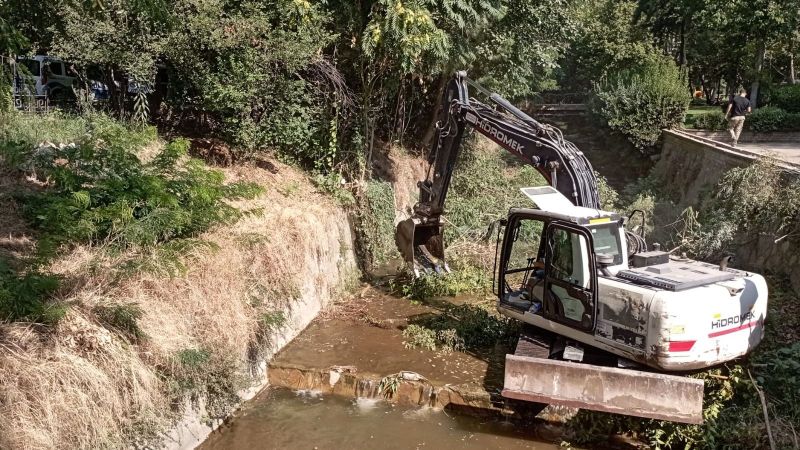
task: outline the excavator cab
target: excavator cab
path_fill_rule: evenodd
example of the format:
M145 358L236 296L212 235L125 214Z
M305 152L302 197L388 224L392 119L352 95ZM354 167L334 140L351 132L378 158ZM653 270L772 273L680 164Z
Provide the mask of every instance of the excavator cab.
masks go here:
M495 271L495 288L501 306L515 309L521 313L537 314L549 320L586 332L592 332L596 326L597 306L597 271L595 246L592 230L562 215L534 209L513 209L507 219L503 241L498 241L499 263Z

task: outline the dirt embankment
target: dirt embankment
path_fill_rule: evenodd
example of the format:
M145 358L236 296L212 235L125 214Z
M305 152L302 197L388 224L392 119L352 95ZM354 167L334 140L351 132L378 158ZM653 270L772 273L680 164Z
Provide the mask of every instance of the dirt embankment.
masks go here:
M183 412L174 405L176 389L186 388L168 376L186 355L200 355L203 364L209 351L254 376L250 384L265 383L265 360L302 330L317 313L358 278L348 216L330 197L316 192L303 173L275 161L266 161L261 167L235 167L224 170L228 180L252 180L266 187L264 195L237 205L250 212L233 225L221 227L200 237L208 243L183 256L187 271L172 277L153 271L135 271L120 278L117 256L101 247L78 247L58 259L48 268L65 279L59 296L70 305L68 314L56 327L18 323L0 325L0 448L91 448L128 445L139 436L154 436L173 426ZM0 200L3 210L0 252L15 258L30 252L36 236L25 227L9 192L23 180L12 180L6 172L2 177ZM134 342L97 317L98 305L136 305L144 314L136 321L144 337ZM185 446L203 436L172 431L168 446Z

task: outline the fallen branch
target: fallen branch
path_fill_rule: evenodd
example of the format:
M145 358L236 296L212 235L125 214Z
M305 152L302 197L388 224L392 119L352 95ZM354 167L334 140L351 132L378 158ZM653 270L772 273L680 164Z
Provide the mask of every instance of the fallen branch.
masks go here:
M762 391L754 379L749 369L747 369L748 375L759 397L761 403L765 421L766 429L770 445L770 450L775 450L775 446L774 439L772 435L768 411L766 399Z

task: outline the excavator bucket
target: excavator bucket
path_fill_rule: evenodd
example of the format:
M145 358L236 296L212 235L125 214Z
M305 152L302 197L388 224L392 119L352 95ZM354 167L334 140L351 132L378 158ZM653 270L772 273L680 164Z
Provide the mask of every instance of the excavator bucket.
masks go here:
M417 217L412 217L398 223L395 236L395 242L404 260L416 277L424 273L445 273L450 271L444 259L443 227L440 221L424 221Z
M654 419L694 424L703 423L702 409L704 384L702 380L682 376L662 374L639 370L604 366L560 360L549 359L547 346L534 334L523 332L514 355L506 355L503 397L532 402L565 406Z

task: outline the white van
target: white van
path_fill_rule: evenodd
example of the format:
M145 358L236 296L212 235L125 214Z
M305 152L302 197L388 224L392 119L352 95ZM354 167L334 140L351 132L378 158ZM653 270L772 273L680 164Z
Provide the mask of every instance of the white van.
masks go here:
M36 55L28 57L18 57L15 75L14 91L15 95L30 95L29 86L33 87L33 95L50 97L71 96L73 85L80 76L76 71L73 65L56 58L44 55ZM108 87L102 82L90 80L89 84L95 101L108 99L109 95Z

